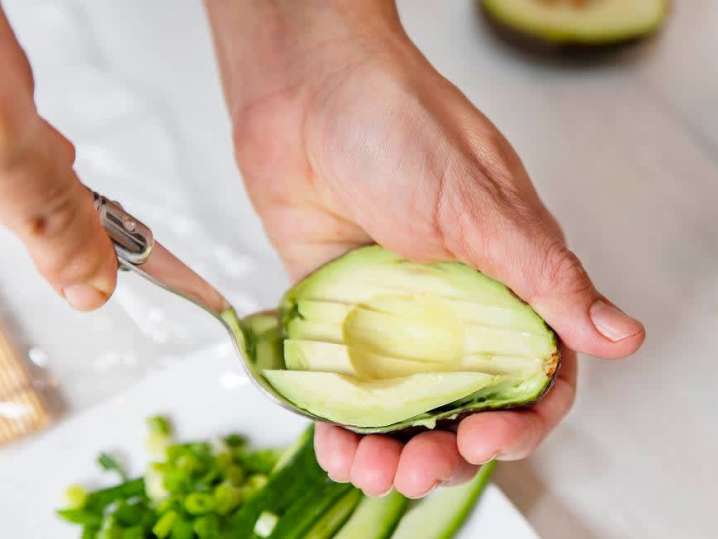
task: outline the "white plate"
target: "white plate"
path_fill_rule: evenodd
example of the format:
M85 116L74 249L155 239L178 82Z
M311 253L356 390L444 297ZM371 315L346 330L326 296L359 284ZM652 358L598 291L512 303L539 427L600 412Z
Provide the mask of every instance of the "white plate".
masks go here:
M95 486L101 483L103 476L94 463L97 453L102 450L118 452L138 474L146 460L143 445L146 417L158 413L171 415L182 439L203 438L233 431L244 433L257 445L277 445L289 443L303 428L305 423L293 415L271 404L252 387L243 375L228 345L199 352L169 369L152 374L123 394L72 418L41 434L31 443L23 443L0 451L0 487L2 536L27 539L57 539L77 537L77 529L59 521L52 512L61 502L62 493L67 483L80 482ZM478 506L460 534L460 538L513 539L537 539L537 535L499 489L492 484L485 492Z

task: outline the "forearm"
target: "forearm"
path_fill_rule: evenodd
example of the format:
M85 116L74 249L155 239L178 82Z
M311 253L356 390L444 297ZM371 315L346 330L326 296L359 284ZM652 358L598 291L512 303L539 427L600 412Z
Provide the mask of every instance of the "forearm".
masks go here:
M322 69L335 69L339 65L361 60L361 56L379 47L389 47L406 39L393 0L205 0L213 35L226 98L232 114L263 97L292 87L302 81L309 72L313 78L321 75Z

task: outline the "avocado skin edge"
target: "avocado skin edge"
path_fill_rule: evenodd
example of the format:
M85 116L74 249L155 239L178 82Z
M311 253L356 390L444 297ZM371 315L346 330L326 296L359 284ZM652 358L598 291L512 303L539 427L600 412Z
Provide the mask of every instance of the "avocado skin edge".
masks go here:
M670 14L672 7L670 0L666 0L665 8L658 24L643 32L627 36L607 38L603 40L596 40L591 42L574 39L553 39L516 28L495 15L491 10L487 8L483 0L476 0L476 10L483 19L490 32L498 39L509 45L532 55L550 57L559 57L569 60L591 60L611 57L655 38L660 34Z

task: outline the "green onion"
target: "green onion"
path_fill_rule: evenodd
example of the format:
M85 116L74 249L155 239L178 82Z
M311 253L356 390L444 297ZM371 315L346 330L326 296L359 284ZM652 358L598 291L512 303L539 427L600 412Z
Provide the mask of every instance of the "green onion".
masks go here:
M218 516L210 514L201 517L195 520L193 525L193 529L196 535L201 539L218 539L220 536L220 526Z
M124 468L115 457L107 453L101 452L96 460L98 464L103 470L116 472L120 477L122 481L128 481L128 476Z
M82 509L87 502L88 492L82 485L77 484L73 484L68 486L64 494L68 509Z
M216 512L222 515L226 515L236 508L241 504L243 498L241 489L238 488L230 482L224 482L215 487L214 493L215 507Z
M174 523L170 537L170 539L193 539L194 533L192 522L182 518L178 518Z
M152 532L160 539L164 539L169 536L172 530L174 524L178 516L175 511L168 511L162 515L153 527Z
M158 433L170 437L173 433L173 429L171 423L167 417L159 415L149 417L146 421L148 429L150 433Z
M266 538L271 534L278 522L279 518L276 514L271 512L265 511L260 514L254 528L254 533L260 537Z
M215 507L215 498L211 495L206 493L194 492L185 497L184 502L184 507L189 514L196 515L202 515L211 512Z

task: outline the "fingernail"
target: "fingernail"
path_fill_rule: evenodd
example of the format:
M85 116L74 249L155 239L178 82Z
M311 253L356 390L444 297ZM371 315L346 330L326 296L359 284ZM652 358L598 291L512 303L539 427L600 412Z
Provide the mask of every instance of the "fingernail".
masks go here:
M378 497L382 498L387 496L393 491L393 487L391 487L384 492L378 495Z
M75 284L67 287L63 289L63 295L67 302L74 308L80 310L87 310L95 308L103 304L106 300L107 296L92 286L85 284Z
M642 325L636 320L622 312L620 309L602 300L597 300L592 305L589 312L593 323L597 330L605 337L614 342L620 341L637 334L642 330Z
M433 484L428 490L421 494L417 496L407 496L408 498L413 499L419 499L429 495L430 494L439 487L441 483L440 481L437 481L433 483Z
M334 477L332 474L328 473L327 474L328 476L333 482L338 483L347 483L350 481L346 480L340 479Z
M483 465L488 463L499 458L501 454L501 451L497 451L493 453L493 454L477 463L479 465Z

